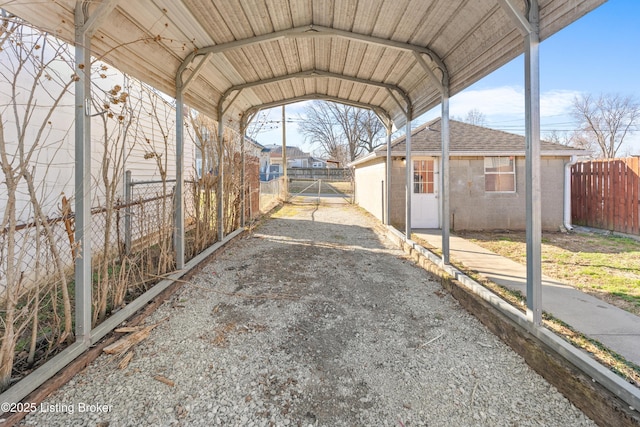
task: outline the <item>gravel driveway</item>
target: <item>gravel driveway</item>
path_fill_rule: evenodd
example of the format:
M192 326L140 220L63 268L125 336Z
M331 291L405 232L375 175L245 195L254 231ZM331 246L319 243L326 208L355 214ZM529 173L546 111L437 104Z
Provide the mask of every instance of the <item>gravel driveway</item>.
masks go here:
M285 205L278 213L226 249L148 319L147 324L160 322L148 338L136 346L134 358L125 369L118 370L116 357L103 355L44 403L53 412L33 414L25 419L25 425L152 426L160 425L305 426L391 426L510 425L580 426L594 424L440 288L439 284L374 231L375 221L351 205L314 206ZM107 412L80 412L82 404L106 405Z

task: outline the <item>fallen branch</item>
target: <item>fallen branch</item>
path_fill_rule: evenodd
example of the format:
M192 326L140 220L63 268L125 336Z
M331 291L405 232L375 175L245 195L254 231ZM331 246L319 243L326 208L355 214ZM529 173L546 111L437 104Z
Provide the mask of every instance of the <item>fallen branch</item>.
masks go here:
M120 354L124 353L129 350L133 346L147 338L151 332L157 325L151 325L139 331L130 334L124 337L113 344L105 348L103 351L108 354Z
M155 377L154 375L154 379L163 383L171 387L173 387L175 386L175 382L165 377L160 375L156 375Z
M128 351L119 363L118 365L118 369L122 370L126 368L128 366L134 355L133 351Z
M443 333L438 336L432 339L427 342L420 345L420 347L425 347L430 344L437 340L445 335L445 333Z
M472 406L474 402L474 398L475 392L478 386L478 381L476 380L471 394L470 405L471 406Z
M155 324L151 325L138 330L124 337L112 344L104 348L103 351L108 354L122 354L126 352L135 345L147 338L150 334L152 330L164 321L168 319L168 317ZM132 330L137 328L119 328L123 330Z
M115 329L114 332L119 333L130 333L139 331L144 328L141 326L135 326L133 327L123 327Z

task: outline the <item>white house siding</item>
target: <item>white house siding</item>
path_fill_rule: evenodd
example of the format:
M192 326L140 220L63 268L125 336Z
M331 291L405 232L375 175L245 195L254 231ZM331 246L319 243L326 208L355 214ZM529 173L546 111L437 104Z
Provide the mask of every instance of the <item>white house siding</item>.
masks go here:
M142 88L140 83L133 83L130 89L133 93L129 96L135 99L136 106L133 110L137 112L134 123L130 128L125 142L127 155L122 168L125 172L130 170L133 181L142 181L161 180L161 174L156 158L149 156L153 153L159 155L168 180L174 180L176 168L176 115L175 108L166 98L146 88ZM184 150L184 160L183 164L185 179L191 179L195 172L195 143L189 137L190 133L185 131ZM120 189L121 194L124 189Z
M43 80L36 91L32 105L38 105L32 110L29 123L24 132L24 152L28 152L33 148L42 124L46 122L39 144L35 148L27 168L33 175L37 194L45 214L51 215L58 211L61 193L65 192L68 197L73 194L73 168L74 146L68 142L73 139L73 107L74 99L72 93L64 96L54 116L47 121L46 117L51 108L52 103L45 90L50 90L54 93L60 93L57 84ZM0 79L0 114L2 115L3 131L9 163L18 168L18 137L14 112L14 104L11 100L11 83L4 79ZM32 217L31 206L26 185L22 179L16 193L17 222L28 222ZM28 101L29 93L27 89L33 83L29 81L20 81L28 76L21 74L17 86L15 104L21 126L24 120L24 108ZM3 183L0 189L0 212L4 212L8 196L6 187ZM3 175L1 181L5 181Z
M383 184L385 180L385 164L384 159L376 159L366 167L355 169L355 202L360 206L365 209L380 220L383 220Z
M70 200L74 194L75 143L74 138L74 95L70 91L63 98L51 117L38 147L35 151L30 163L43 211L50 217L59 216L62 193ZM125 142L128 154L123 169L132 171L133 180L153 180L160 179L160 173L154 158L145 159L145 154L154 151L161 153L166 160L167 179L175 179L175 108L156 94L155 110L167 136L167 154L164 153L164 139L160 127L152 116L151 99L136 86L136 93L131 94L131 98L139 96L142 106L135 124L131 126ZM103 126L102 117L92 117L92 160L91 167L94 191L92 206L102 206L101 188L102 184L101 169L103 153ZM33 110L33 114L25 133L25 150L29 149L39 129L50 109L45 103L47 98L44 94L45 87L43 83L34 96L42 106ZM7 103L0 104L7 148L10 153L18 150L16 127L11 105ZM21 186L18 193L17 210L20 222L28 222L32 216L28 194L25 186ZM184 158L185 176L190 177L193 170L194 144L186 139ZM9 101L10 87L9 82L0 79L0 96ZM26 104L27 91L18 91L16 103L20 106ZM119 73L109 77L109 84L122 84L123 75ZM6 206L7 195L5 187L0 192L0 205ZM117 119L108 119L110 133L116 127ZM117 194L122 197L124 189L121 185ZM117 159L111 158L110 161L113 166ZM26 86L30 82L21 82Z
M28 151L35 140L41 124L48 121L40 142L29 163L28 169L33 175L38 201L45 215L51 218L61 217L61 202L63 193L70 202L71 209L75 211L74 200L75 186L74 182L75 156L74 124L75 118L73 90L66 93L50 118L46 119L52 105L45 91L49 89L56 94L56 88L47 88L48 82L44 79L36 90L34 97L40 106L33 110L29 125L25 129L24 148ZM151 106L152 100L148 96L148 91L142 91L137 82L130 96L130 102L140 101L143 107L134 122L126 139L128 157L121 168L117 196L124 200L124 170L131 170L135 181L160 179L160 174L154 158L145 159L145 154L151 151L161 153L166 160L167 179L175 179L175 107L155 94L155 113L159 116L167 137L167 154L164 153L164 139L157 122L153 119ZM101 173L104 145L104 129L102 117L96 115L92 120L91 172L92 176L92 208L104 207L104 188ZM6 79L0 79L0 112L2 116L4 136L10 161L15 157L19 147L11 97L11 85ZM29 273L37 258L41 258L41 264L46 266L49 261L47 252L36 253L34 234L37 230L32 227L24 227L16 233L16 253L20 254L19 264ZM34 214L26 186L23 181L17 190L17 224L28 224L33 220ZM52 226L63 259L69 266L72 262L71 247L63 222L55 222ZM93 214L92 219L92 244L99 249L104 238L104 214ZM192 175L194 158L194 144L185 137L184 171L187 179ZM104 87L111 87L116 84L123 86L124 75L111 69L108 79L100 79L99 84ZM0 190L0 214L4 214L8 196L6 185L1 185ZM16 104L19 109L25 105L29 94L27 90L17 91ZM32 83L25 74L17 86L28 88ZM110 118L108 128L109 133L116 127L117 118ZM110 155L110 164L112 169L118 159ZM116 223L112 227L112 236L116 236ZM5 284L0 276L0 288ZM173 182L167 187L171 192ZM21 121L25 114L19 114Z

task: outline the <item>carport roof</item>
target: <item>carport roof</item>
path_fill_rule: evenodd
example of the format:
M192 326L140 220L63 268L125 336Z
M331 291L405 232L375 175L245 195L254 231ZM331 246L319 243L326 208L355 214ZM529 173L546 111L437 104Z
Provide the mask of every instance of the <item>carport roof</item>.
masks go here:
M324 98L360 106L369 106L392 120L397 127L405 125L407 102L411 102L413 118L440 103L442 83L453 96L523 52L523 37L509 11L509 4L524 14L529 0L215 0L143 0L127 1L106 0L84 2L90 18L102 4L107 11L92 39L94 56L175 97L177 82L190 81L184 102L216 119L224 115L225 123L236 127L243 112L303 99ZM73 43L75 0L10 1L1 6L29 22ZM540 0L540 40L545 39L601 4L606 0Z

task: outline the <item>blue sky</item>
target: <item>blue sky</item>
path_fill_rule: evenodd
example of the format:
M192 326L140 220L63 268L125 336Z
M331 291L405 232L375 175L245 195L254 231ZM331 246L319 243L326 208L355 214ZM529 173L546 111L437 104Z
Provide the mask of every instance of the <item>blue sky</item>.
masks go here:
M575 129L576 125L570 114L572 99L581 93L615 93L640 97L640 0L610 0L609 1L569 26L542 42L540 46L541 128L543 136L551 130L566 131ZM472 109L477 109L485 115L487 126L517 133L524 133L524 90L523 57L520 56L452 98L450 104L450 116L463 117ZM314 150L297 131L296 121L302 109L299 103L287 107L287 118L294 121L287 124L287 144L299 146L309 151ZM277 123L272 130L259 133L256 139L263 144L280 144L282 132ZM640 154L640 131L629 138L619 155ZM439 115L439 107L414 120L413 126L417 126ZM280 107L269 114L269 120L281 120L281 111Z

